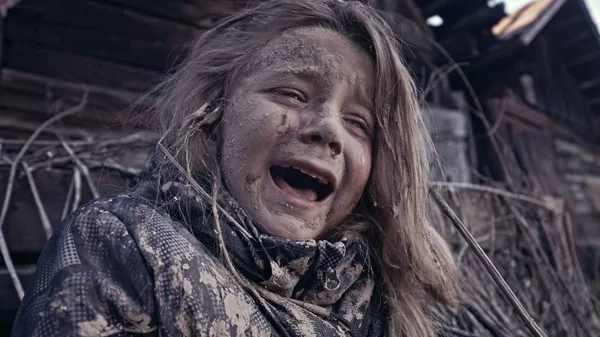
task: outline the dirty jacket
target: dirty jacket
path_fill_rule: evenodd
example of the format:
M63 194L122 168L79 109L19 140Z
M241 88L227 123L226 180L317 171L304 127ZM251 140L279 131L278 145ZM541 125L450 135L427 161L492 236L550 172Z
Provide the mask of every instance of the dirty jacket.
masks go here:
M220 223L223 240L219 241L212 213L202 208L198 200L177 175L167 176L157 169L153 158L149 163L136 190L131 193L98 199L85 205L64 220L46 246L39 260L34 280L25 296L14 325L12 336L237 336L383 336L387 315L373 270L366 267L367 249L356 241L343 236L339 241L314 240L300 241L287 240L258 233L255 228L248 228L251 236L244 235L221 216ZM226 268L220 242L224 244L231 262L242 277L236 277Z

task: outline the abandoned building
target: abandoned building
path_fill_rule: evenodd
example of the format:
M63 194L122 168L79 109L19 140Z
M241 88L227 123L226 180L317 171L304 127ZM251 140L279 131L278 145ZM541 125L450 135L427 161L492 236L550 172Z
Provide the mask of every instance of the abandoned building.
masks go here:
M508 15L501 3L478 0L371 0L371 4L387 14L390 24L403 42L403 53L422 93L423 117L434 141L443 169L435 166L435 182L513 288L528 311L549 336L593 336L600 328L598 310L590 292L600 293L600 37L583 0L536 0ZM135 118L143 103L131 108L185 53L187 43L222 17L248 5L249 1L171 0L65 0L53 3L42 0L0 0L0 233L0 335L8 334L23 292L35 270L35 263L54 226L70 212L94 197L123 190L137 173L155 136L144 131L143 119ZM460 237L434 206L432 221L454 250L465 281L465 303L455 315L440 309L435 311L447 336L525 336L527 330ZM443 20L442 25L429 26L426 19L436 16Z

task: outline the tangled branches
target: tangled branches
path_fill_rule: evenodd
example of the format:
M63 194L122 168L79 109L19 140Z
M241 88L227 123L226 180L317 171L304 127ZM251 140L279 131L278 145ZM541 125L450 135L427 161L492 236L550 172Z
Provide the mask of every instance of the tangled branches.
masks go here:
M82 188L82 175L93 197L98 198L100 194L96 186L96 180L90 172L97 170L111 170L125 176L136 176L139 172L139 168L124 166L115 159L122 152L129 153L137 148L146 146L153 136L145 133L136 133L125 136L108 139L98 139L91 137L84 139L66 140L59 132L55 133L57 140L38 140L38 137L52 125L66 117L82 111L88 102L88 93L86 89L79 103L56 114L38 127L27 140L0 139L0 169L10 168L0 211L0 250L18 296L22 298L24 294L23 286L18 276L10 255L4 233L3 228L6 221L17 177L20 173L25 176L35 203L46 238L50 237L52 233L52 228L43 199L39 192L34 176L35 171L43 169L47 170L54 169L72 171L72 180L62 213L63 219L69 213L78 208L81 202Z
M467 189L464 184L447 184L446 197L494 263L525 309L542 328L548 336L595 336L600 329L597 306L587 286L575 252L572 226L568 213L554 207L543 207L541 199L537 202L526 202L505 194L483 189ZM524 329L529 322L523 323L523 315L511 305L502 289L495 286L492 277L486 273L479 258L458 235L457 231L440 206L433 210L437 228L454 248L461 273L463 285L462 306L456 315L438 308L433 311L449 336L529 336Z

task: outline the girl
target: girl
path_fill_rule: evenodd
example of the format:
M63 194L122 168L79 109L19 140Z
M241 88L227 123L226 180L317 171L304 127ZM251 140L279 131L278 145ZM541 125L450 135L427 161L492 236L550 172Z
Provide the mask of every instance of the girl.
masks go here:
M434 336L435 330L426 308L436 302L455 304L457 289L454 266L442 241L427 223L427 137L423 130L413 84L400 56L390 28L373 10L360 2L277 0L235 14L201 36L172 76L151 94L157 98L153 111L163 136L157 144L134 192L92 201L63 221L41 256L33 286L25 296L12 336Z

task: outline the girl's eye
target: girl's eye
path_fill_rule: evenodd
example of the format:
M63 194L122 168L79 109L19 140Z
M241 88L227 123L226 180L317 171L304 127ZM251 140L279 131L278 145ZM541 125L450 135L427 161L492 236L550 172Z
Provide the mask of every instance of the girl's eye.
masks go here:
M360 129L362 131L369 136L371 136L371 130L367 123L364 120L355 118L350 118L352 119L346 119L347 122L353 126Z
M296 101L304 103L306 102L306 98L305 97L302 93L297 90L293 89L283 88L285 89L279 89L275 90L275 93L282 96L292 99Z

